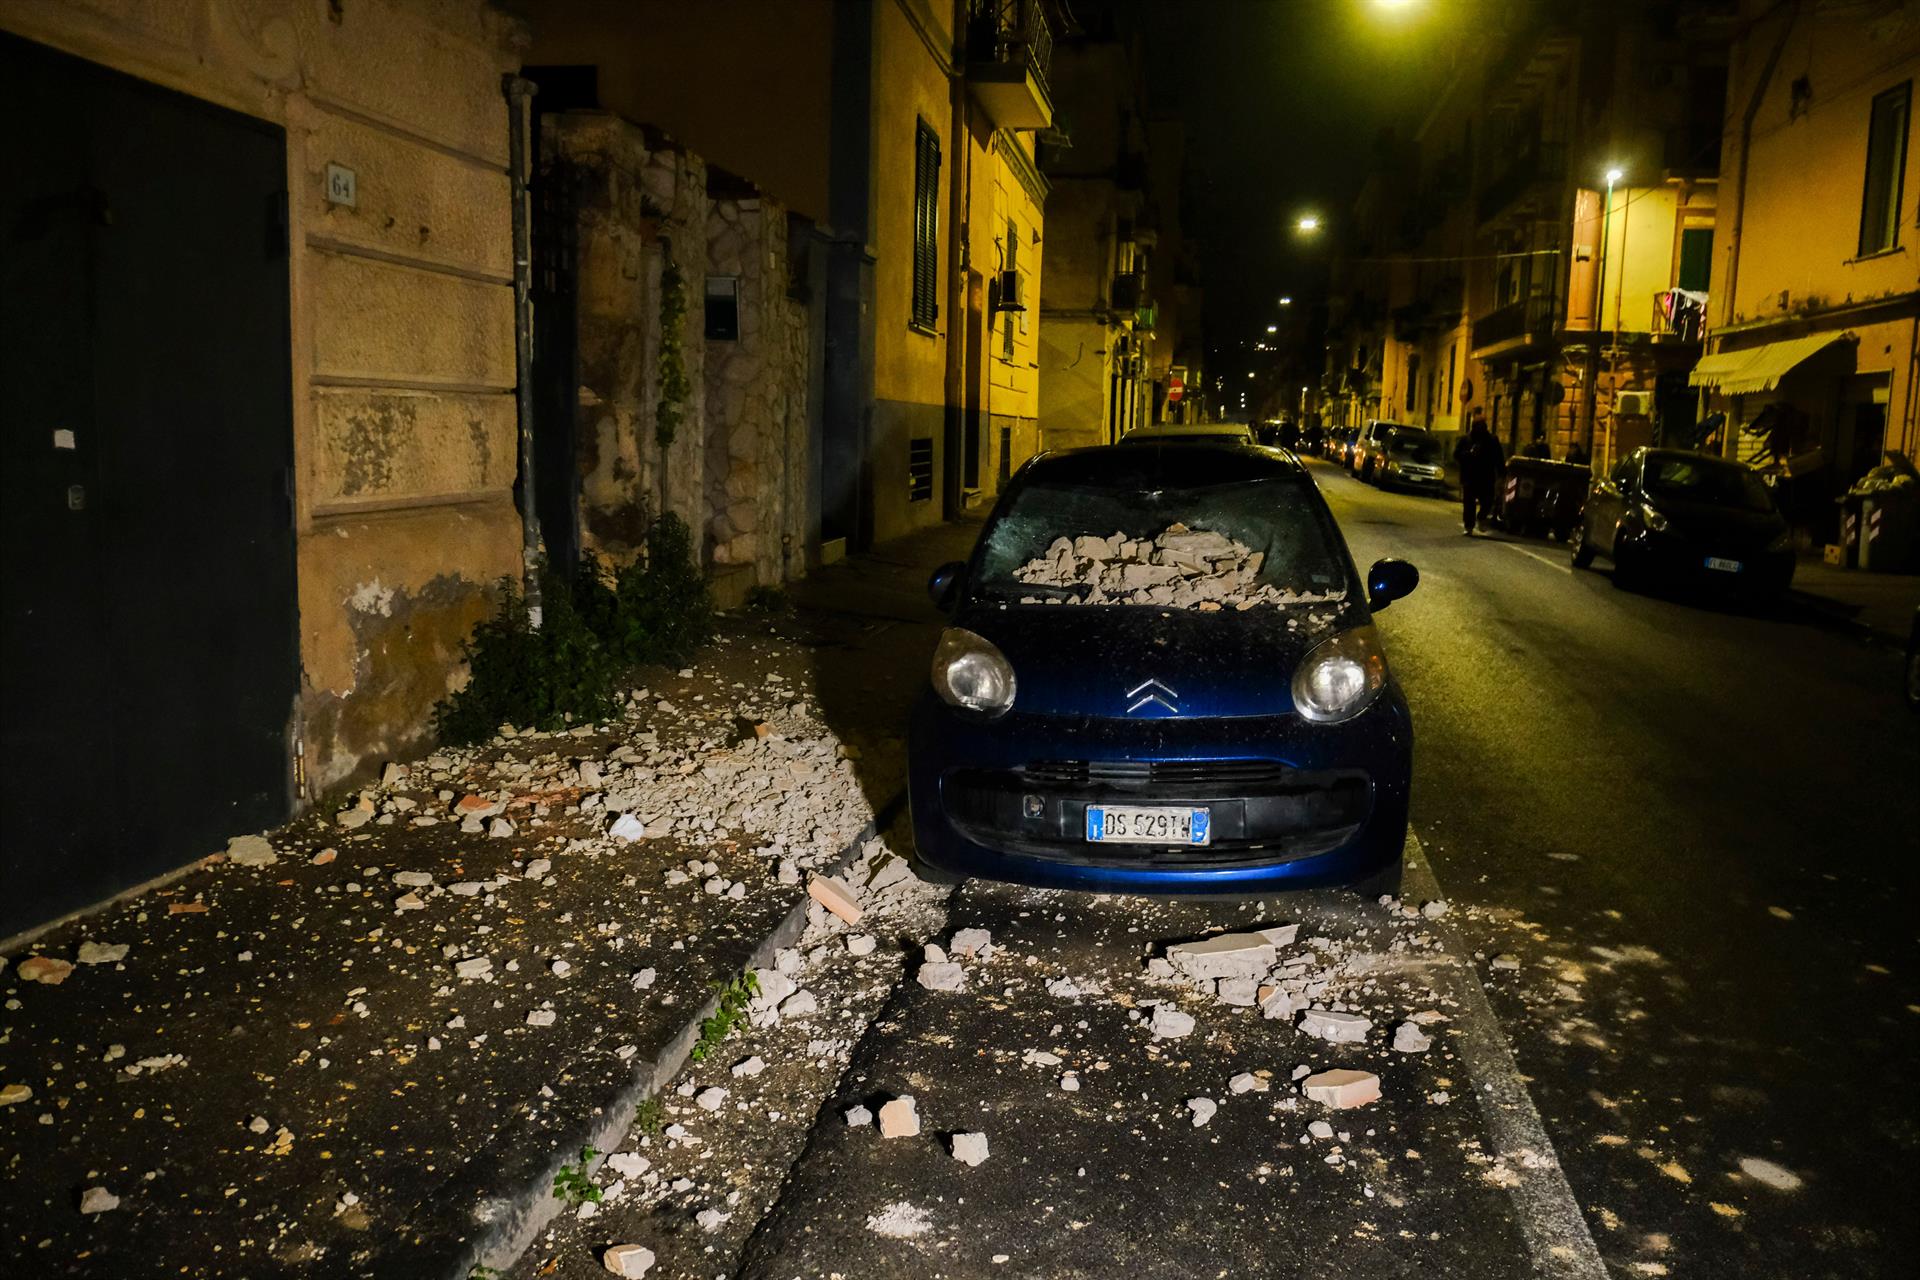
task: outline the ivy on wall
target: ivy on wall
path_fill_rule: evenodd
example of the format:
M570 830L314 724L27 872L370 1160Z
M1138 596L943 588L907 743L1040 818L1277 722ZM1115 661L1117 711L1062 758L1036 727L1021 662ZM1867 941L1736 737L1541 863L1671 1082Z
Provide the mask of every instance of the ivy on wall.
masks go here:
M684 415L691 388L686 371L684 353L684 336L687 301L685 278L673 259L671 245L667 244L661 274L660 305L661 332L659 364L660 386L656 420L656 441L663 450L672 444Z

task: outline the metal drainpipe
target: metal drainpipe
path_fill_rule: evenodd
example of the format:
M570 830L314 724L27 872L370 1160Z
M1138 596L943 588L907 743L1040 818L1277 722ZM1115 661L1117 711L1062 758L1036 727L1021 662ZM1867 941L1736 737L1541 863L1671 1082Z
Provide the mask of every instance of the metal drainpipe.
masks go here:
M943 518L952 520L961 516L964 473L966 378L980 373L965 366L966 337L972 320L966 313L967 238L969 231L966 220L970 182L970 128L965 76L969 11L967 0L954 0L954 67L949 77L950 107L949 217L947 230L949 275L946 289L947 313L945 317L944 436L942 488Z
M538 572L542 546L536 504L534 477L533 401L531 384L532 338L530 211L527 175L531 99L538 90L532 81L509 72L501 79L510 110L509 123L511 206L514 270L514 311L519 469L517 496L523 527L523 584L531 621L536 630L543 620Z
M1742 117L1739 146L1739 172L1735 184L1733 214L1726 244L1727 265L1724 292L1723 323L1731 322L1734 311L1750 154L1752 127L1799 14L1799 0L1784 0L1747 28L1748 33L1783 8L1790 10L1779 35L1770 51ZM1735 458L1738 453L1737 433L1730 412L1722 429L1722 455ZM1703 388L1703 410L1706 402Z

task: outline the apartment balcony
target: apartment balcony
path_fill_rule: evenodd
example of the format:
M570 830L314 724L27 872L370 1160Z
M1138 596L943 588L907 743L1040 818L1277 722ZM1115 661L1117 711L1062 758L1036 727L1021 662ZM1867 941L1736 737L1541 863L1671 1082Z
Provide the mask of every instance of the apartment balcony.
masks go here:
M1648 332L1653 343L1665 345L1684 344L1699 345L1703 339L1705 316L1705 294L1674 289L1655 292L1653 296L1652 316Z
M1566 173L1565 149L1557 144L1536 142L1525 149L1481 189L1476 205L1478 219L1483 225L1511 211L1525 210L1549 198L1557 198Z
M1052 34L1039 0L973 0L967 35L967 77L977 100L998 127L1014 130L1047 130L1053 126L1053 108L1047 79L1052 49Z
M1503 306L1475 320L1472 325L1471 340L1473 359L1483 359L1522 353L1551 340L1556 321L1553 299L1546 295L1534 295Z
M1140 271L1117 274L1112 281L1110 291L1110 306L1116 312L1123 313L1137 310L1144 303L1144 275Z

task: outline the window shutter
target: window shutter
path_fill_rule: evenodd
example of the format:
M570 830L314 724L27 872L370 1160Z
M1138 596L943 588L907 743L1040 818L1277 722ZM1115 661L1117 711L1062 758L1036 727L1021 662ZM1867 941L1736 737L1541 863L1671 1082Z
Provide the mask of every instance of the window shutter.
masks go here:
M938 137L925 121L917 122L916 141L914 230L911 322L931 328L937 320L938 262L938 205L940 146Z

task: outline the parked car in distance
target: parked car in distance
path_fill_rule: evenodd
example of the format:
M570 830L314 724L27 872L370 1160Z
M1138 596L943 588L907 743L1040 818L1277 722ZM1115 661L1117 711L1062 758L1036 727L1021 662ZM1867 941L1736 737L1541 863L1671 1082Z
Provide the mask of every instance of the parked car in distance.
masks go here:
M1387 440L1394 434L1426 434L1421 427L1384 420L1373 420L1361 431L1349 459L1349 468L1363 480L1371 480L1384 461Z
M1308 471L1287 452L1198 443L1101 447L1041 456L1025 466L1001 495L967 562L941 566L928 588L949 619L909 726L909 794L917 855L927 873L1109 892L1239 894L1354 883L1370 894L1393 891L1399 880L1412 757L1410 716L1371 622L1373 613L1414 589L1419 573L1402 560L1379 560L1362 579Z
M1344 468L1349 467L1349 460L1354 449L1359 428L1351 426L1334 427L1328 432L1325 454L1328 460L1334 462Z
M1614 563L1616 584L1658 580L1688 587L1729 589L1747 597L1778 597L1790 585L1796 561L1789 528L1760 474L1742 462L1686 451L1640 448L1594 484L1581 519L1574 524L1569 543L1575 568L1589 567L1596 555L1605 555Z
M1309 425L1303 429L1299 446L1299 452L1317 455L1323 455L1325 451L1326 435L1325 429L1318 425Z
M1186 442L1255 444L1254 434L1247 423L1213 422L1209 423L1159 423L1136 428L1122 436L1120 444L1163 444L1177 442Z
M1374 467L1372 474L1373 482L1384 488L1397 488L1430 493L1445 492L1446 486L1443 457L1439 441L1424 429L1389 431L1382 445L1381 459Z

